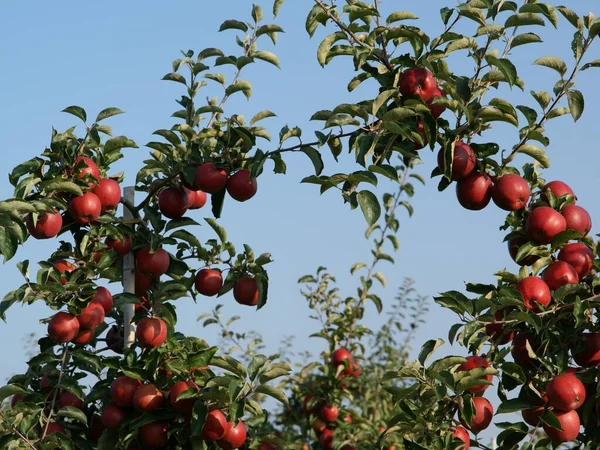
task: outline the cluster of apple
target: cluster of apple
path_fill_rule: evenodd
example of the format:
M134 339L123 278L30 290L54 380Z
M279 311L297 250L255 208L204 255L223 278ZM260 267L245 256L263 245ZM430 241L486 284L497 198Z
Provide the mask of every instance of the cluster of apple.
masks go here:
M195 283L196 290L201 294L205 296L215 296L220 292L223 286L223 277L220 270L208 268L203 268L196 274ZM233 295L235 300L241 305L254 306L258 305L259 295L257 279L247 276L243 276L236 280L233 289Z

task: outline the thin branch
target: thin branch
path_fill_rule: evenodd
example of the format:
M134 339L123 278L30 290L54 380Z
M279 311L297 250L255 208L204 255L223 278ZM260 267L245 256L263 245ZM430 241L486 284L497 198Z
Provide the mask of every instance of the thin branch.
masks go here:
M46 437L49 425L50 424L58 396L60 386L66 366L68 362L68 354L69 356L68 348L68 344L65 344L63 348L63 353L61 361L61 367L57 383L54 389L54 393L49 414L48 414L42 437L42 441Z
M30 440L25 436L12 424L6 419L1 409L0 412L0 420L8 426L14 434L16 434L20 439L24 441L29 448L33 450L36 450L36 448Z

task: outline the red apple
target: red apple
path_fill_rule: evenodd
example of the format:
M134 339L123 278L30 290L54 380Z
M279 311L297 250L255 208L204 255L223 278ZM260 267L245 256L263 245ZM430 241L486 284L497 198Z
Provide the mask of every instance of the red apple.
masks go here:
M327 427L327 423L321 419L317 417L311 424L312 429L317 433L317 435L323 432Z
M524 409L521 412L523 419L526 423L536 428L540 423L540 419L545 409L544 406L540 406L540 407Z
M565 195L570 195L575 196L574 192L568 185L563 182L559 181L553 181L548 183L542 188L542 192L541 199L548 203L548 199L544 192L550 191L555 197L559 198Z
M58 312L53 316L48 325L48 335L55 343L62 343L69 342L75 338L79 332L80 325L76 316L72 314L64 312Z
M452 161L452 170L451 179L457 181L465 178L474 171L477 161L475 154L471 147L467 143L457 142L455 144L454 153ZM445 171L444 154L444 150L442 147L437 156L438 167L443 172Z
M600 333L595 332L591 333L582 333L584 347L582 351L573 355L575 362L579 365L585 367L597 366L600 365Z
M100 200L102 213L110 212L116 210L121 200L121 189L119 183L113 179L105 178L100 180L98 184L93 187L92 191Z
M185 187L183 188L188 195L188 209L193 210L202 208L206 204L207 198L207 194L199 189L195 191Z
M207 296L213 296L218 294L221 289L223 285L223 279L222 274L219 270L211 269L201 269L197 274L195 280L195 286L197 291L201 294Z
M158 347L166 340L167 334L167 327L165 322L159 318L151 318L147 317L140 320L137 326L136 333L136 337L140 345L145 348Z
M101 420L101 415L96 414L91 417L91 423L87 433L88 438L93 442L98 442L102 434L106 428L103 424Z
M585 401L586 395L584 384L572 373L564 373L553 378L546 386L546 392L549 403L556 409L563 411L568 411L577 409L582 406Z
M446 108L441 104L434 104L433 102L436 98L445 97L445 92L438 88L436 88L431 99L427 103L432 114L435 119L439 118L442 115Z
M420 134L423 140L423 144L421 144L415 141L413 146L414 150L420 150L424 148L428 145L428 138L423 124L421 120L417 119L416 127L416 131Z
M470 437L468 431L464 428L459 426L454 429L452 436L456 439L458 439L464 443L464 445L461 450L468 450L470 447Z
M236 281L234 285L233 294L235 299L239 304L251 306L256 306L258 303L258 295L259 295L257 282L255 278L246 277L242 277Z
M146 384L136 388L133 399L133 405L135 409L141 412L149 412L157 409L161 407L164 401L164 397L161 391L153 384Z
M11 398L11 408L15 408L15 407L19 402L23 400L23 396L19 394L14 394Z
M217 441L217 445L224 450L230 450L239 449L245 443L247 436L247 432L245 424L240 420L237 425L234 425L231 422L223 438Z
M501 321L504 319L502 310L497 310L494 314L494 322L486 323L486 334L494 340L497 345L505 345L513 339L514 335L514 331L505 331L503 323Z
M49 239L57 236L62 228L63 220L61 214L58 212L53 213L49 212L44 212L38 216L35 226L32 213L26 216L26 225L29 232L34 239Z
M465 208L469 210L480 210L486 207L489 203L491 196L492 181L487 174L478 172L475 171L465 178L457 182L456 189L456 193L459 203Z
M542 275L542 279L545 281L551 290L555 290L567 284L575 284L579 283L579 278L575 269L569 264L563 261L554 261L545 269Z
M590 232L592 225L591 218L587 210L577 205L569 204L562 208L562 214L566 221L566 230L573 230L578 232L585 236Z
M337 405L326 404L321 407L319 412L320 416L324 421L329 423L334 422L338 419L339 413L339 409Z
M586 276L593 269L593 264L594 254L590 248L584 244L580 243L572 243L565 246L558 254L558 260L563 261L571 265L577 273L580 279Z
M521 246L530 241L529 237L521 236L517 236L508 240L507 242L509 253L511 257L518 265L523 266L530 266L534 264L540 257L533 255L526 256L517 262L516 260L518 253Z
M345 348L337 348L332 354L331 358L333 366L337 367L337 366L345 364L349 366L351 361L353 360L351 353Z
M164 249L160 248L153 253L151 253L151 247L147 246L138 251L136 257L136 266L141 274L157 278L166 273L168 270L170 262L170 256Z
M517 283L516 288L521 294L523 299L523 303L526 309L531 310L536 310L537 308L536 304L548 306L552 298L550 289L547 283L539 277L530 276L525 278L524 278Z
M108 429L112 430L117 429L126 416L126 412L118 406L114 404L110 403L103 410L101 416L101 420L103 425Z
M124 236L123 239L106 238L105 243L107 247L113 250L120 256L124 256L130 252L132 248L132 238L129 236Z
M68 261L62 260L60 260L53 263L53 266L58 270L61 275L64 275L73 272L77 267ZM66 284L68 280L66 276L64 276L60 278L61 285L62 284Z
M148 292L147 292L154 284L158 279L141 273L137 269L134 276L135 280L135 294L138 296L146 296Z
M82 225L87 225L97 220L101 213L101 209L102 205L99 198L93 192L87 192L82 195L73 197L68 204L68 210L74 221Z
M95 328L103 322L105 318L105 314L104 309L101 304L90 302L89 305L82 309L81 313L77 317L78 321L81 329L91 330Z
M319 437L319 441L323 450L333 450L334 446L334 434L333 430L329 429L325 429L320 435Z
M227 183L227 191L231 197L238 201L243 202L248 200L256 194L257 190L257 182L256 178L250 178L250 172L246 169L241 169L230 177Z
M147 448L156 448L165 447L168 443L168 422L156 421L155 422L151 422L144 425L139 428L139 438L142 444Z
M188 209L189 198L187 193L182 189L174 187L170 187L162 190L158 197L158 205L162 214L167 217L173 219L182 217Z
M579 434L580 426L580 418L575 410L570 411L554 411L562 429L561 431L544 423L543 428L546 433L556 445L557 444L571 441L576 439Z
M97 181L99 181L101 177L100 171L98 167L95 162L91 158L80 156L76 158L74 165L73 174L76 175L78 180L82 180L86 175L90 175L95 181L95 182L90 182L87 184L91 187L95 186Z
M76 396L68 391L64 391L59 398L59 407L61 408L69 406L77 408L81 410L85 409L85 404L83 400L80 399Z
M457 370L460 371L467 371L478 368L486 368L490 367L489 364L485 358L476 355L472 355L472 356L465 357L467 361L459 366ZM467 391L473 394L482 393L491 385L483 384L479 385L473 386ZM491 382L493 378L492 374L481 376L479 379Z
M113 325L107 333L106 336L106 343L108 348L114 352L119 354L123 354L124 340L123 334L123 330L118 328L118 327Z
M515 335L513 342L513 346L511 350L511 354L515 362L522 367L528 368L533 366L533 359L529 355L526 345L527 341L534 352L535 352L537 348L535 341L532 336L525 332L520 332Z
M499 178L493 186L492 189L492 198L495 204L502 209L508 211L515 211L524 208L528 203L530 196L530 189L526 180L520 176L515 174L507 174Z
M564 217L557 211L547 206L542 206L536 208L531 211L526 222L526 231L529 237L540 244L547 244L551 243L553 238L559 233L566 230L567 223Z
M207 162L197 167L196 174L193 185L187 187L193 190L201 190L207 193L214 194L221 191L226 187L228 176L227 172L222 168L218 167L214 162Z
M214 441L223 438L228 430L229 424L225 416L221 410L216 409L212 409L208 412L205 423L201 432L200 437L204 440Z
M91 303L100 305L103 309L105 313L109 313L111 311L113 304L113 300L112 296L110 292L107 288L103 287L98 287Z
M133 406L134 395L137 389L142 385L141 381L125 376L120 376L111 382L110 391L110 395L112 402L121 407L129 407Z
M482 431L489 427L490 424L493 417L494 411L492 406L490 402L486 399L482 397L475 397L473 400L475 412L471 420L471 423L469 424L464 423L461 418L461 421L466 428L470 429L473 433L477 434Z
M430 102L439 92L436 80L435 79L431 72L424 68L417 67L403 71L399 81L399 89L402 95L405 96L418 95L426 102Z
M95 335L95 329L80 329L79 333L77 335L71 342L77 345L85 345L90 343L93 339Z
M194 398L190 398L178 400L179 395L189 389L193 388L197 391L199 391L199 387L195 383L188 381L179 381L173 385L170 391L169 398L171 404L174 410L183 413L187 416L191 416L195 400Z
M60 433L65 434L65 429L63 425L53 422L52 422L48 424L46 431L46 436L49 436L56 433Z

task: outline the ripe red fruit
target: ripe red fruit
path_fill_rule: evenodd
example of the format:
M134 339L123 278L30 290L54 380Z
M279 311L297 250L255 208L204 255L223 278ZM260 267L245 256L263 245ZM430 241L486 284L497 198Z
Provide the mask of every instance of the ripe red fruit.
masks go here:
M558 211L546 206L541 206L532 210L526 222L526 231L529 237L540 244L549 244L556 235L561 232L566 230L567 224L565 219Z
M452 170L451 179L457 181L465 178L472 173L475 168L477 160L474 152L469 145L461 142L456 142L455 144L454 153L452 161ZM444 156L444 150L442 147L437 156L438 168L443 172L445 171Z
M256 306L258 303L258 287L256 279L248 277L242 277L236 281L234 285L233 294L235 299L239 304L251 306Z
M229 428L229 424L224 414L219 410L217 409L213 409L208 412L205 423L201 432L200 437L204 440L208 440L213 441L218 440L224 437Z
M518 265L523 266L530 266L534 264L540 257L533 255L526 256L519 261L516 261L519 250L521 246L530 241L528 237L521 236L517 236L512 238L507 241L508 250L511 257Z
M110 237L105 240L107 247L113 250L120 256L124 256L131 251L132 247L132 240L130 236L126 236L122 239L115 239Z
M337 405L326 404L321 407L319 412L321 417L324 421L329 423L334 422L338 419L339 415L339 409Z
M468 432L465 428L458 426L460 427L456 427L452 435L455 439L459 439L460 440L464 443L464 448L463 446L462 450L468 450L470 447L470 437Z
M481 431L485 430L490 425L494 412L493 408L490 402L486 399L482 397L474 397L473 400L475 413L472 418L470 424L466 424L461 420L461 421L466 428L470 429L473 433L477 434Z
M168 270L170 262L170 256L164 249L160 248L153 253L151 253L151 247L147 246L138 251L136 257L136 266L141 274L157 278L166 273Z
M201 294L207 296L213 296L218 294L221 289L223 285L223 279L222 274L219 270L211 269L201 269L197 274L195 280L195 286L197 291Z
M222 168L217 167L214 162L207 162L197 167L196 175L193 184L191 187L192 190L201 190L207 193L213 194L222 191L226 186L228 177L227 172Z
M68 391L64 391L59 398L59 404L60 408L69 406L77 408L83 410L85 406L84 401L80 399L76 396Z
M319 441L323 450L333 450L334 446L334 434L333 430L329 429L325 429L320 435L319 437Z
M431 101L438 92L438 86L433 74L424 68L414 68L404 71L402 74L399 81L399 89L402 95L405 96L418 95L426 102Z
M138 296L146 296L148 291L156 281L156 278L141 273L136 269L134 279L135 277L135 294Z
M110 330L106 333L106 343L108 348L114 352L119 354L123 354L124 340L123 333L122 329L120 329L116 326L112 326Z
M511 354L515 362L522 367L527 368L533 366L533 359L529 355L526 345L527 341L530 347L535 351L537 346L532 336L527 333L523 332L518 332L515 336L513 340L513 346L511 350Z
M344 422L347 423L353 423L353 420L351 415L347 414L346 414L343 419Z
M490 367L489 364L485 358L476 355L472 355L472 356L465 357L467 361L459 366L457 370L460 371L467 371L478 368L486 368ZM484 384L482 385L477 385L469 388L468 392L475 394L484 392L490 385ZM488 375L484 375L479 379L484 380L491 382L494 377L490 374Z
M247 437L247 432L245 424L240 420L236 426L230 423L228 429L225 434L224 437L217 441L217 445L224 450L232 450L240 448L245 442Z
M141 381L125 376L120 376L111 383L110 390L110 395L112 402L121 407L129 407L133 406L134 395L137 389L142 385Z
M337 366L345 364L349 366L352 359L352 355L347 349L343 348L339 348L334 351L331 358L333 366L337 367Z
M311 426L316 433L318 434L323 432L327 427L327 423L321 419L317 417L311 424Z
M139 344L143 347L147 348L160 346L166 339L167 335L167 327L165 322L159 318L151 318L147 317L140 320L136 330L136 337Z
M54 266L59 272L62 275L73 272L76 268L76 266L69 262L64 260L60 260L53 263ZM64 276L60 278L61 285L62 284L66 284L68 280L66 276Z
M555 290L567 284L575 284L579 283L579 278L575 269L569 264L563 261L554 261L545 269L542 275L542 279L545 281L551 290Z
M96 181L100 180L101 177L99 168L93 160L87 157L79 156L75 161L74 165L73 174L76 174L78 180L82 180L86 175L90 175ZM95 186L95 183L90 181L88 184L91 187Z
M91 303L100 305L103 309L106 314L111 311L113 304L113 300L112 296L110 292L107 288L103 287L98 287Z
M594 255L591 249L584 244L580 243L572 243L565 246L559 253L558 260L563 261L571 265L577 273L580 279L586 276L592 270Z
M46 436L48 436L56 433L60 433L65 434L65 429L63 425L53 422L48 424L46 432Z
M93 339L95 335L95 330L93 329L80 329L79 333L77 335L71 342L77 345L85 345L90 343Z
M256 178L251 179L250 172L246 169L241 169L230 177L227 183L227 191L231 197L238 201L243 202L248 200L256 194L257 190L257 182Z
M195 401L194 397L180 400L177 400L178 396L189 389L194 388L197 392L199 388L195 383L188 381L180 381L175 383L171 389L169 396L170 402L174 410L183 413L187 416L191 415Z
M492 188L492 198L495 204L500 208L507 211L513 211L521 209L525 207L530 197L530 189L526 180L520 176L515 174L506 174L496 181Z
M97 442L106 428L102 423L100 415L94 414L91 419L91 423L87 435L92 442Z
M101 211L104 213L116 210L121 200L121 189L119 183L113 179L105 178L100 180L98 184L93 187L92 191L99 199L101 203Z
M484 208L488 205L491 198L491 194L492 182L490 178L486 173L474 172L465 178L457 182L456 189L456 193L459 203L465 208L469 210L480 210Z
M436 88L430 101L426 102L432 114L435 119L439 118L446 109L442 104L434 104L433 102L436 98L445 97L445 93L440 88Z
M168 443L168 426L167 422L151 422L140 427L139 432L139 438L142 444L147 448L156 448L165 447Z
M571 441L576 439L579 434L580 426L580 420L576 410L570 411L554 411L562 429L561 431L544 423L543 428L546 433L556 445L557 444Z
M69 342L75 338L79 332L80 326L79 322L76 316L72 314L64 312L58 312L53 316L48 325L48 335L55 343L62 343Z
M573 355L575 362L579 365L585 367L595 366L600 365L600 333L583 333L583 339L584 347L582 351Z
M141 303L135 303L134 306L134 310L136 313L141 309L145 311L149 311L151 308L150 302L147 296L141 296L140 298L139 296L140 302Z
M14 408L23 398L23 396L19 394L14 394L11 398L11 408Z
M423 124L421 120L417 118L416 131L421 135L423 142L423 144L417 143L419 142L414 142L414 150L420 150L424 148L428 145L428 138Z
M207 194L199 189L195 191L184 187L185 192L188 194L188 209L193 210L202 208L206 204L207 198Z
M103 306L97 303L90 302L89 305L82 309L81 313L77 317L79 324L81 329L85 329L89 330L93 329L99 325L104 321L105 317L105 312Z
M44 212L38 216L36 223L34 226L32 213L26 216L26 225L31 236L37 239L49 239L57 236L62 228L63 220L61 214L58 212L53 213L49 212Z
M514 335L514 331L505 331L503 323L499 322L503 320L503 314L501 310L497 310L494 314L494 322L486 323L486 334L492 338L496 343L498 345L505 345L513 339Z
M172 219L181 217L184 215L188 208L189 197L185 190L173 187L169 187L161 191L158 197L158 205L162 214L167 217Z
M549 403L557 409L563 411L568 411L577 409L585 403L586 394L584 384L572 373L564 373L553 378L546 386L546 392Z
M548 306L552 298L550 289L547 283L539 277L530 276L521 280L517 283L516 288L521 294L523 299L523 303L526 309L531 310L535 310L538 304L545 306Z
M102 412L101 417L102 424L108 429L113 430L118 428L121 422L126 416L126 412L116 405L111 403L106 406Z
M82 225L87 225L97 220L101 213L101 203L99 198L92 192L87 192L82 195L73 197L68 204L68 212L76 222Z
M555 197L559 198L565 195L570 195L575 196L574 192L568 185L563 182L559 181L553 181L548 183L542 188L542 192L541 199L548 203L548 199L545 193L549 190Z
M541 407L525 409L521 412L524 421L528 424L534 427L538 426L540 422L540 418L544 411L544 406Z
M137 388L134 394L133 401L133 405L135 409L141 412L149 412L161 407L164 401L164 397L161 391L153 384L146 384Z
M566 229L576 231L586 236L590 231L592 226L591 218L587 210L577 205L569 204L562 208L562 214L566 221Z
M306 415L314 414L318 411L318 407L320 402L314 402L310 401L314 398L314 396L309 394L304 399L302 403L302 410ZM313 406L310 406L309 408L309 404Z

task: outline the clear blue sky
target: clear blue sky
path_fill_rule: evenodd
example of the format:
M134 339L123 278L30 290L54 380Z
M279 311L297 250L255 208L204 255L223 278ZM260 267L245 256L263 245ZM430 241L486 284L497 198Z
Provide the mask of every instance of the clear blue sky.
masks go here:
M183 0L169 5L156 1L140 3L108 0L101 5L70 0L58 2L4 2L0 8L0 56L5 64L0 76L0 150L3 160L0 198L12 196L6 173L15 165L40 153L48 143L52 124L61 131L77 121L59 111L72 103L85 107L89 116L110 105L122 108L127 114L109 120L116 134L124 134L137 141L141 149L128 151L126 159L115 167L115 172L125 169L130 184L148 151L142 145L152 139L152 131L172 125L170 115L177 107L174 101L181 93L177 84L160 81L181 49L198 49L215 46L233 50L233 33L216 33L223 19L247 19L252 2L244 0L202 2ZM332 190L320 198L315 186L298 184L302 177L311 173L312 167L303 155L289 156L287 177L266 174L259 180L259 194L246 204L227 204L222 221L235 244L249 243L257 252L271 251L275 261L270 267L271 287L269 304L259 313L239 307L229 295L224 298L227 315L241 314L240 329L255 329L262 333L271 351L275 351L283 335L295 335L300 346L318 351L319 341L305 339L318 325L308 319L308 309L298 291L297 278L323 264L338 277L343 294L354 293L355 283L348 270L352 263L368 259L370 246L363 237L365 226L361 213L350 211ZM435 181L417 189L414 217L401 219L400 246L396 266L382 266L390 287L381 296L392 298L404 277L416 277L421 294L434 295L443 290L462 289L464 281L491 282L494 272L505 267L516 270L507 253L498 227L503 221L504 213L492 205L481 213L460 209L452 188L440 194ZM254 94L248 103L240 94L228 109L250 117L260 109L270 109L280 116L265 123L275 136L284 124L302 126L307 137L317 125L307 120L315 112L350 100L372 97L373 84L351 95L345 90L352 73L350 60L343 60L321 70L314 55L319 41L309 39L304 30L304 19L311 1L288 1L281 10L280 24L286 29L276 50L281 60L282 70L263 63L253 67L244 75L254 84ZM597 201L598 167L597 117L600 113L597 69L583 73L578 84L586 96L586 113L575 126L569 116L553 120L550 127L552 168L547 171L547 179L565 179L594 218L600 218L600 205ZM25 369L21 340L30 330L42 334L39 318L50 315L50 310L39 303L25 308L16 305L8 314L8 324L0 324L0 342L4 343L0 380ZM538 29L546 44L518 49L513 55L529 90L552 89L554 72L530 64L535 58L554 54L571 63L570 38L550 28ZM15 259L1 268L0 279L3 292L17 287L21 281L13 262L24 259L41 260L54 248L54 242L28 243ZM214 332L202 329L195 318L216 303L210 299L194 304L190 299L177 302L181 331L216 341ZM434 305L425 325L417 335L417 346L428 339L444 336L456 317ZM410 8L422 18L420 25L431 33L441 30L438 9L454 1L403 2L400 8ZM501 126L485 140L497 139L503 148L510 148L517 139L516 128ZM451 60L453 69L468 76L472 73L463 51ZM427 177L434 165L435 155L425 149L419 172ZM348 156L340 168L326 157L326 174L353 168ZM581 13L597 8L596 2L585 0L571 6ZM383 320L373 309L367 322L374 327ZM516 90L522 104L533 105L531 98ZM211 236L207 225L197 232L202 240ZM600 59L600 47L597 43L589 57ZM562 29L572 33L570 25L561 20ZM395 2L385 1L384 8L395 7ZM259 1L267 10L272 2Z

